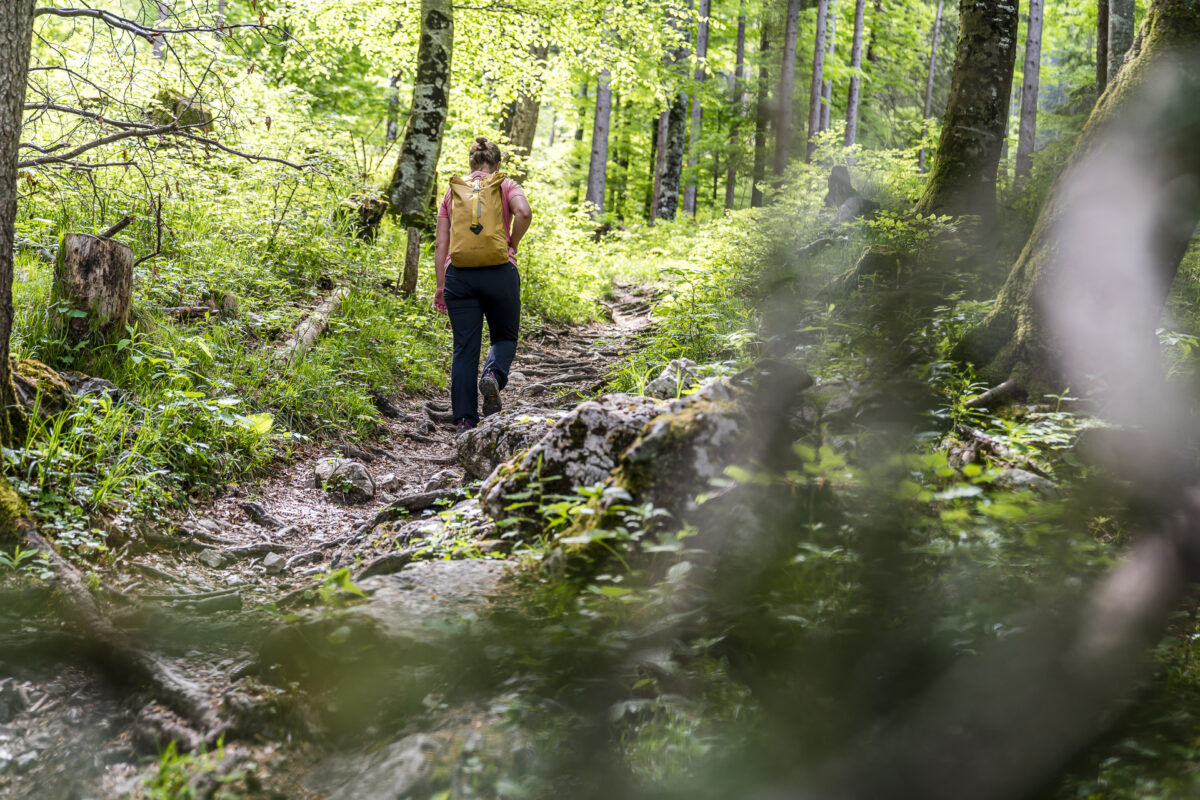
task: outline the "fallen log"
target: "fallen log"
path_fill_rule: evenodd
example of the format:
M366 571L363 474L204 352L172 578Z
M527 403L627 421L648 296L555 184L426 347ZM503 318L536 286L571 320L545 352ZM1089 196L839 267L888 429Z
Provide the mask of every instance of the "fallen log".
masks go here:
M179 322L190 322L198 320L203 320L211 315L215 317L215 310L211 307L204 305L186 306L168 307L163 309L163 313Z
M296 331L276 354L277 361L290 365L303 358L304 354L315 342L327 327L330 317L338 311L349 290L345 287L338 287L299 325Z

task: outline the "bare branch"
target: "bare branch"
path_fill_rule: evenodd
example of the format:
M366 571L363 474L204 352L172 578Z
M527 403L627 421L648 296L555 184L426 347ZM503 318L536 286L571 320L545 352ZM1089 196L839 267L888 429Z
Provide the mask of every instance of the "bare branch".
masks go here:
M179 34L211 33L220 31L227 36L228 32L241 29L262 30L275 30L287 35L278 26L252 23L224 24L219 29L213 25L191 26L179 28L168 28L148 27L131 20L101 9L81 8L62 8L44 7L35 10L34 17L48 15L66 18L89 18L98 20L113 28L122 30L151 42L161 37Z

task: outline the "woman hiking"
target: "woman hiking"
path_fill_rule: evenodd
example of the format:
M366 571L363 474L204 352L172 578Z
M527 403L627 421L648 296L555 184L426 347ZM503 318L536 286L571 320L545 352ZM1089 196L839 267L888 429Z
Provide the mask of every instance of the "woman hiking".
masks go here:
M435 248L437 286L433 305L438 312L448 314L453 333L453 354L451 372L452 413L459 433L475 428L480 418L477 393L483 394L483 417L501 411L500 392L505 387L516 350L520 317L520 278L516 264L517 247L530 225L532 214L527 198L518 183L496 173L502 157L497 145L479 136L469 150L470 176L452 178L438 213ZM491 343L481 377L477 378L484 318L488 326Z

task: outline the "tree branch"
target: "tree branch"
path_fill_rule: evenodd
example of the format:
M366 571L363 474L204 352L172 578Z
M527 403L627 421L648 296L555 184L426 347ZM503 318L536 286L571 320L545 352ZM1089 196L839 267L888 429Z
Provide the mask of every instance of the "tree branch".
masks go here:
M244 23L232 25L224 24L218 29L216 25L194 26L179 28L169 28L146 27L134 21L101 9L81 8L64 8L44 7L34 10L35 17L46 15L68 18L87 18L99 20L109 26L126 32L152 42L160 36L167 36L177 34L210 33L219 31L223 33L234 30L243 29L261 30L278 29L275 25Z

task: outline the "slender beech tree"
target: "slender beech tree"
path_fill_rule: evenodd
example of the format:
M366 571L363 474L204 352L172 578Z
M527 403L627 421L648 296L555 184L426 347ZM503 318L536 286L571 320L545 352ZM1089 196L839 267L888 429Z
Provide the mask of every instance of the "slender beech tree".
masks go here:
M156 23L158 28L165 28L169 18L170 10L165 0L159 0L156 4ZM156 59L162 61L166 59L166 43L163 35L159 34L154 38L153 47L153 54Z
M451 0L421 0L421 30L411 106L396 166L387 190L391 211L400 217L407 228L409 256L419 253L420 227L425 222L430 198L434 188L445 123L448 116L453 42L453 5ZM408 256L400 282L401 293L409 294L415 290L417 279L417 262Z
M766 175L767 161L766 138L771 115L769 100L769 85L770 79L768 62L770 47L767 22L765 18L760 21L761 30L760 41L757 55L759 67L758 83L756 97L754 154L752 172L751 207L761 207L765 201L761 187Z
M1109 0L1108 16L1107 80L1111 85L1125 61L1134 41L1135 0Z
M1021 99L1021 112L1015 170L1015 178L1021 179L1029 175L1032 168L1032 156L1036 143L1037 109L1039 93L1043 7L1043 0L1030 0Z
M686 92L677 89L668 108L660 117L657 156L658 165L654 206L654 218L673 220L678 210L686 140L688 109L688 97ZM684 13L673 9L668 17L668 25L678 36L679 45L665 55L664 61L669 70L682 68L687 62L687 39L681 35L685 25Z
M745 0L741 0L736 39L736 62L730 85L730 98L733 109L733 117L731 121L729 142L731 157L727 166L725 200L725 208L731 210L735 207L738 155L739 133L742 117L745 112L745 55L746 25Z
M617 102L618 114L617 128L619 132L617 136L617 146L616 165L618 169L614 189L613 200L610 210L615 213L618 219L623 220L629 184L629 172L631 157L631 123L632 100L626 98L623 103Z
M1120 313L1142 322L1144 337L1152 337L1170 286L1200 218L1200 198L1194 190L1180 188L1200 185L1200 117L1193 99L1200 90L1200 66L1194 56L1200 45L1200 0L1152 0L1140 34L1120 72L1095 107L1040 213L1036 225L988 316L965 336L956 352L980 366L984 377L1036 396L1063 389L1056 362L1060 344L1053 339L1048 319L1053 306L1046 287L1062 281L1066 266L1082 283L1068 287L1094 298L1105 292L1127 300ZM1091 264L1064 262L1062 221L1070 214L1094 213L1077 208L1098 195L1105 211L1084 235L1095 259L1133 260L1153 272L1141 279L1154 289L1134 291L1112 284L1089 289ZM1136 175L1140 191L1103 191L1103 187L1121 173ZM1125 236L1122 225L1140 222L1135 236ZM1160 91L1163 85L1174 87L1170 94Z
M0 444L13 445L12 417L16 402L10 374L10 342L14 312L12 290L14 274L15 230L18 196L18 158L32 38L32 28L35 0L5 0L0 9Z
M807 142L805 160L810 161L816 147L816 136L819 130L821 119L821 102L826 41L826 30L828 10L828 0L818 0L814 52L812 80L810 88L810 101Z
M586 200L593 205L595 214L602 214L605 209L605 195L609 144L610 122L612 107L611 75L608 69L604 69L599 72L593 119L592 141L587 182Z
M1097 87L1097 99L1104 92L1108 81L1108 36L1109 0L1098 0L1097 11L1096 79Z
M787 8L778 96L775 130L776 131L774 169L775 175L781 175L785 169L790 158L793 123L793 115L795 84L795 66L799 25L800 0L789 0ZM819 99L820 85L816 90ZM828 0L821 0L823 5Z
M659 134L659 128L661 120L661 115L657 115L651 122L650 131L649 177L644 205L644 218L652 225L654 220L654 211L660 189L659 182L658 150Z
M851 57L851 74L847 105L846 127L844 137L844 142L847 147L856 143L859 108L861 97L861 74L866 0L857 0L855 9L854 28Z
M711 0L700 0L698 8L698 22L696 44L696 56L697 62L691 99L690 128L688 140L688 162L689 176L684 191L684 213L694 216L696 212L698 179L694 172L699 156L699 142L703 116L702 95L706 74L704 60L707 55L709 32L709 18L711 11Z
M221 29L225 22L225 18L226 0L218 0L215 16L215 26L217 29L217 36L221 36Z
M832 78L826 74L823 83L820 132L824 133L829 130L831 120L833 89ZM831 61L835 52L837 16L835 12L830 12L828 18L828 29L826 53L826 62Z
M549 52L547 43L539 43L530 47L529 52L533 60L534 74L529 86L522 89L506 111L502 126L502 131L508 139L514 154L525 157L531 153L540 115L543 77Z
M389 81L389 92L385 135L386 141L396 141L399 134L399 118L400 102L399 83L402 73L396 72Z
M936 71L938 46L944 6L944 0L938 0L935 15L926 87L923 117L922 140L926 137L928 130L928 121L932 114L934 90L934 83ZM926 166L926 148L922 147L919 152L918 165L921 172L925 172Z
M960 0L959 36L949 101L944 115L942 131L930 179L915 209L918 214L978 215L986 221L994 215L996 198L995 183L1005 138L1015 62L1018 25L1018 2L982 2L978 0Z

